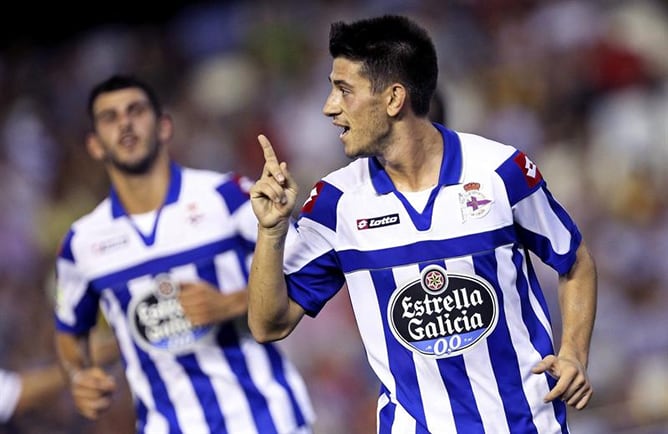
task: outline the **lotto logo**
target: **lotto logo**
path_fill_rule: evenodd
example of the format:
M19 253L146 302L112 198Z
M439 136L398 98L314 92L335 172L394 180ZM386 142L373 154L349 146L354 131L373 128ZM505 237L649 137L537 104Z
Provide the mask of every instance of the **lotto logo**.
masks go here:
M533 188L542 181L542 176L536 164L529 159L524 153L520 152L515 156L513 161L522 171L529 188Z
M370 229L392 225L397 224L400 222L398 214L388 215L379 217L359 219L357 221L357 230L363 230Z

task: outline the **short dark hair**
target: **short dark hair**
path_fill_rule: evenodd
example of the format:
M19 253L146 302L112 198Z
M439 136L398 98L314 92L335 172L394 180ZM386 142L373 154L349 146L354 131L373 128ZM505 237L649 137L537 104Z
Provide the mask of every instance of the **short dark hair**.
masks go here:
M159 117L162 113L162 106L153 88L137 77L130 75L123 75L117 74L110 77L94 86L90 92L88 100L87 109L90 119L94 124L94 119L93 106L98 96L103 93L129 88L139 88L146 94L153 109Z
M394 82L401 82L408 90L412 111L419 116L426 116L429 110L430 102L436 87L438 72L437 56L433 43L426 30L404 16L386 15L380 17L365 19L350 23L336 22L330 26L329 49L332 58L343 57L350 60L362 62L362 72L370 80L373 92L377 92Z

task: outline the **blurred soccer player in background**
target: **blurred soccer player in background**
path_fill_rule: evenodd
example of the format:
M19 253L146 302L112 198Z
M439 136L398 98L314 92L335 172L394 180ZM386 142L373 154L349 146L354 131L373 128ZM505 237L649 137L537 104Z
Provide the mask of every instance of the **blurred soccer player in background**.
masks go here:
M113 76L91 89L88 110L93 127L86 141L91 157L103 163L111 182L111 193L92 212L76 221L64 239L57 260L57 347L77 408L86 418L95 419L108 407L115 388L114 378L90 361L87 338L100 308L115 333L123 358L127 380L134 398L138 433L152 434L186 432L285 434L309 433L314 416L304 383L294 367L273 344L258 344L248 331L246 318L248 268L256 239L257 223L249 202L250 181L233 173L218 173L182 167L171 159L168 146L173 135L173 122L148 84L129 76Z

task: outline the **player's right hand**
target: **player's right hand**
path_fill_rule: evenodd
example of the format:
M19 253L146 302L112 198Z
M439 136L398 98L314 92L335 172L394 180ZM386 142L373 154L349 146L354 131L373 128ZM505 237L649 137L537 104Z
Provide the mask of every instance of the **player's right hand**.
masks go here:
M260 179L255 183L250 192L252 207L261 227L269 229L278 228L287 231L290 217L295 205L298 189L297 184L287 169L287 162L279 162L269 140L263 135L259 135L258 140L263 150L265 162Z
M115 379L98 367L93 367L79 370L71 376L70 385L74 402L79 412L85 417L92 420L96 420L100 415L110 407L112 402L111 397L116 388Z

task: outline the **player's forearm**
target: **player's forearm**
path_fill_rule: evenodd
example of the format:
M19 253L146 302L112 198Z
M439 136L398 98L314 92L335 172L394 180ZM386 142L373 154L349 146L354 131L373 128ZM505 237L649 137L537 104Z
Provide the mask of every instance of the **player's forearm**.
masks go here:
M14 413L18 415L30 409L39 407L45 403L64 387L66 383L64 374L59 365L53 365L43 368L21 373L21 380L22 384L21 393Z
M559 356L568 357L574 357L585 366L587 366L589 355L589 349L596 311L597 287L597 281L595 265L584 243L578 249L576 263L568 274L560 277L559 288L559 295L563 326L561 345L559 351Z
M250 272L248 287L248 316L249 326L255 338L261 342L277 340L286 336L293 328L290 312L290 302L283 272L283 257L285 241L287 234L280 231L273 231L260 228Z
M65 333L57 333L56 338L56 344L57 352L61 366L68 378L71 379L75 373L90 366L91 356L88 340L88 336L77 336Z

